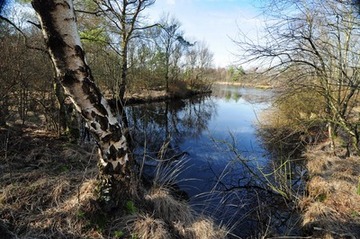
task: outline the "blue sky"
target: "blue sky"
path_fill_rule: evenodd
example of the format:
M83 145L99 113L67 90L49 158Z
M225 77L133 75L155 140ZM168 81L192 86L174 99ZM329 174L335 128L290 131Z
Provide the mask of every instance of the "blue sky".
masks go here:
M234 63L237 60L233 53L240 53L231 39L236 39L239 35L240 30L251 38L255 39L258 31L260 31L263 21L260 15L260 11L256 6L261 4L261 0L157 0L154 5L149 8L147 13L152 20L159 19L163 13L167 13L179 20L182 24L182 29L185 33L185 37L190 40L205 41L210 49L214 54L214 65L217 67L224 67Z
M233 55L241 53L231 39L238 39L240 30L248 37L255 41L264 22L258 7L267 0L156 0L155 4L146 10L145 14L149 17L151 21L157 21L164 14L169 13L171 17L174 17L180 21L182 25L182 29L185 34L185 39L192 41L204 41L210 50L214 55L214 67L225 67L235 63L238 58ZM252 66L242 66L246 69ZM14 0L10 0L13 4Z

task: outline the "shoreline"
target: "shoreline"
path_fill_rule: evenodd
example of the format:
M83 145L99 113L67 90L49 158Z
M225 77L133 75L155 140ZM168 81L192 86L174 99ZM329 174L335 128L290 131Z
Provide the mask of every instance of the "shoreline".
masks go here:
M273 87L273 86L266 84L256 84L240 82L235 82L221 81L217 81L212 84L219 85L225 85L236 86L240 86L248 88L252 88L267 89L272 89Z
M187 99L196 96L206 95L212 93L212 91L210 90L201 91L189 90L185 92L177 93L179 92L167 92L164 90L159 91L155 90L146 90L146 91L139 93L131 93L125 96L125 104L128 105L144 104L149 103L161 102L171 100L178 100ZM107 99L111 106L115 106L115 99L110 96L111 95L106 95L105 98Z

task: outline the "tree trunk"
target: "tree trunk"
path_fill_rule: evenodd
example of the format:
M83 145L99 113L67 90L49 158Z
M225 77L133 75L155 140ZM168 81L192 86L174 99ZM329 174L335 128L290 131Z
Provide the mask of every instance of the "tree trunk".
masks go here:
M74 143L78 141L80 137L80 131L79 127L78 118L74 109L74 106L70 104L66 104L66 95L64 94L64 90L60 83L56 81L54 84L54 88L56 97L58 101L59 107L58 115L59 114L58 121L59 127L58 126L59 131L57 135L65 137L71 142L75 142Z
M111 110L108 103L94 82L90 69L86 63L85 58L77 28L76 19L72 0L33 0L32 5L38 15L41 25L46 45L49 51L57 72L61 84L64 88L66 94L70 96L76 109L84 118L89 128L90 132L94 135L98 145L101 175L106 175L111 182L108 183L114 191L135 189L133 184L137 174L132 170L133 164L131 153L121 124ZM119 183L123 188L119 189ZM117 185L114 184L115 180Z
M121 63L121 81L119 85L119 99L118 103L116 100L117 106L117 110L119 111L121 119L123 123L123 128L127 129L130 127L129 126L125 109L125 94L127 86L127 78L128 66L128 62L127 57L128 59L127 50L128 52L127 45L128 44L127 40L123 40L122 51L121 58L122 56ZM129 135L124 135L127 137L128 143L131 143Z
M335 136L333 123L329 122L328 122L327 126L328 132L328 137L330 141L330 148L332 152L333 152L335 156L336 155L335 146L335 140L334 138Z

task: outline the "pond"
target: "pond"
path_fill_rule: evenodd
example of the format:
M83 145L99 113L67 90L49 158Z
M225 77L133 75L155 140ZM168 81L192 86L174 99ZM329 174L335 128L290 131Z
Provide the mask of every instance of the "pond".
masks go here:
M266 169L269 165L270 158L257 134L257 128L260 113L269 107L273 91L269 90L237 87L233 86L216 86L211 95L197 97L185 100L147 104L128 107L127 112L130 124L134 127L133 136L136 147L136 154L142 166L144 177L156 177L165 183L169 182L173 184L186 194L191 205L197 212L212 216L232 230L233 235L245 237L254 236L267 228L261 228L262 224L289 223L291 213L284 213L278 208L284 203L281 197L276 198L265 185L262 175L267 173ZM269 223L269 212L263 213L260 217L259 213L276 200L275 210L278 215L272 216ZM159 173L158 168L164 169Z

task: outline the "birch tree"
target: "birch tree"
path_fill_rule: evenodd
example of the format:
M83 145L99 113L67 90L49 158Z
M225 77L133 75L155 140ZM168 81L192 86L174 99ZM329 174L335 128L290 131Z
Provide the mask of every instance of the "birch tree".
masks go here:
M132 158L128 142L124 134L122 125L111 110L107 101L104 97L95 83L89 67L86 62L84 53L78 32L75 14L72 0L33 0L31 3L36 12L40 22L45 42L56 70L57 76L67 95L69 95L76 109L86 121L89 128L97 141L98 147L101 175L106 175L109 185L114 190L110 193L116 193L120 186L129 191L132 186L135 173L131 170L132 162Z

